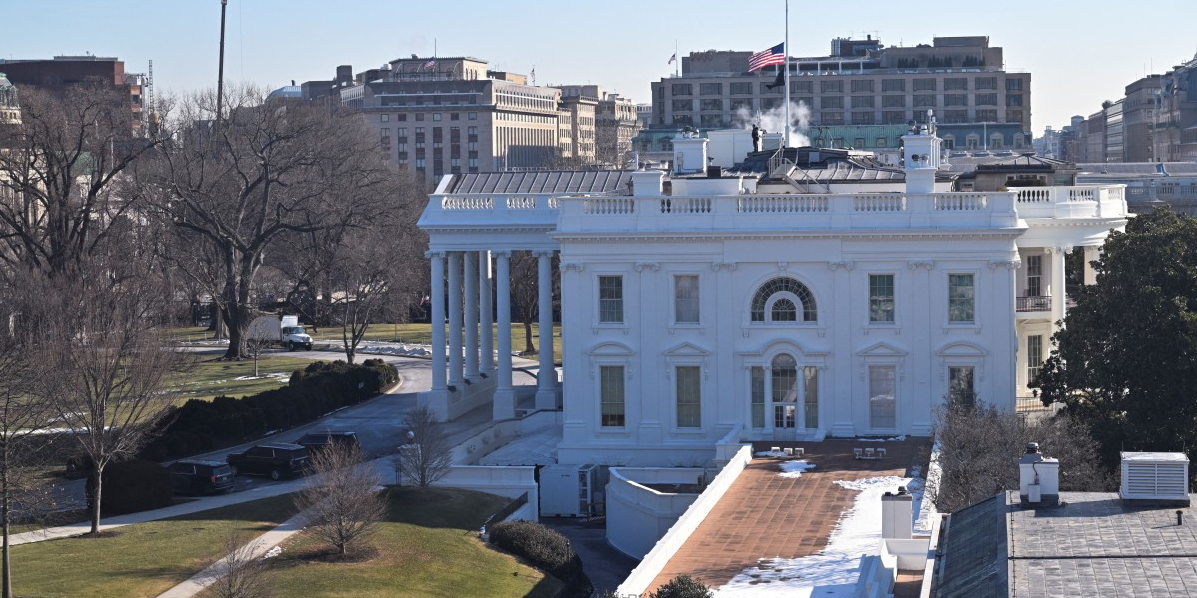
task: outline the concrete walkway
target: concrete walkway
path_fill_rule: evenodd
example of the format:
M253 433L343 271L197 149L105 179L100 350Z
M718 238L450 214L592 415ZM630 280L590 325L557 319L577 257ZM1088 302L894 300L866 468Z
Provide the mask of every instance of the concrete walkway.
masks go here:
M244 556L255 559L261 558L272 549L280 544L292 535L303 529L303 514L295 516L253 540L244 547L250 551ZM184 582L179 584L158 596L158 598L190 598L196 595L225 575L226 567L226 561L222 558Z

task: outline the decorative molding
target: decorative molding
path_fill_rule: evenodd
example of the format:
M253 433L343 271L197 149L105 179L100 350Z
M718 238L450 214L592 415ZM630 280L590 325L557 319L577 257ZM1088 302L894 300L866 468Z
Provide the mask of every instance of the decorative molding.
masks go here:
M996 269L999 267L1004 267L1010 270L1021 268L1021 261L1017 260L990 260L987 266L991 269Z
M537 258L543 257L547 257L552 258L553 254L557 252L551 250L537 250L530 253Z
M654 273L660 269L660 264L657 262L637 262L634 266L635 271L639 273L647 269L651 269Z
M917 270L921 268L925 269L929 271L933 269L935 265L935 260L912 260L908 262L909 270Z
M726 269L729 271L734 271L737 267L737 262L712 262L711 265L712 270L716 272L720 271L722 269Z
M828 265L829 269L834 272L842 268L846 271L852 271L854 268L854 261L848 260L838 261L829 262Z
M448 252L442 251L427 251L423 254L426 259L439 258L445 258Z
M500 258L501 257L506 258L510 258L512 254L512 250L492 250L492 256L496 258Z
M565 272L572 271L583 272L585 268L585 262L572 262L566 263L562 262L560 266L560 269Z
M789 263L787 262L779 262L781 261L777 262L777 268L782 271L786 271L788 267Z

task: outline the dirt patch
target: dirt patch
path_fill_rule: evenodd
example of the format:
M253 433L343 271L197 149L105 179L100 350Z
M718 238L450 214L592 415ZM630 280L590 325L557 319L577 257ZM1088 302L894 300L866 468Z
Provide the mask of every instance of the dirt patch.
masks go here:
M361 546L346 554L342 554L333 548L325 547L308 549L292 555L294 559L311 562L330 563L344 563L351 564L368 562L379 556L379 550L373 546Z
M104 530L94 533L86 533L77 537L84 539L97 539L112 538L120 536L122 532L118 530Z

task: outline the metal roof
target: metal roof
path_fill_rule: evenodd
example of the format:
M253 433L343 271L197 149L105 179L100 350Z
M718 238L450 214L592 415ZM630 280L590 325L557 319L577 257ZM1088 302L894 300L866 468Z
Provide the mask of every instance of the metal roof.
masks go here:
M446 189L445 193L505 193L509 194L530 193L540 194L545 193L573 194L578 193L601 193L628 194L632 171L622 170L594 170L592 171L541 171L474 173L454 175L450 184Z
M993 171L1017 171L1021 172L1046 171L1069 171L1077 169L1077 165L1067 162L1033 154L1017 154L1002 156L949 156L948 163L941 169L955 173L964 173L976 170Z

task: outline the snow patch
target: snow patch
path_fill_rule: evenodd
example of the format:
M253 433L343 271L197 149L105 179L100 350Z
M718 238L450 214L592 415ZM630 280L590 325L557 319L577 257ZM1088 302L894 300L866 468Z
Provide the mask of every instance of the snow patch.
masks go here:
M281 546L275 546L265 553L262 558L267 559L273 558L279 556L282 552Z
M799 478L803 472L814 468L817 466L804 460L797 460L780 463L781 472L778 477L789 478Z
M900 435L900 436L888 438L857 438L856 441L863 442L889 442L891 441L898 442L904 441L908 438L904 435Z
M761 560L756 567L744 570L729 582L715 590L716 598L751 598L767 596L771 598L852 598L859 573L860 558L862 554L876 555L881 537L881 517L880 498L885 491L896 491L898 486L911 486L915 479L893 476L846 481L834 481L839 486L860 492L851 509L843 513L831 535L825 549L819 554L793 559L774 558ZM914 484L921 491L915 497L915 513L919 512L922 484Z

